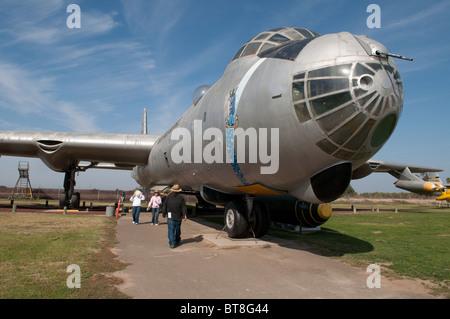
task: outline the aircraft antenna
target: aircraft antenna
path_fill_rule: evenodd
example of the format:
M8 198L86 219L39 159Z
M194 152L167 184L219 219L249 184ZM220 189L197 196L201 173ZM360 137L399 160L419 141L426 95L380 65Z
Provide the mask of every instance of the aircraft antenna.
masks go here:
M9 198L10 199L32 199L33 197L31 183L29 177L29 162L25 162L21 161L23 162L19 162L18 166L19 174L19 178Z

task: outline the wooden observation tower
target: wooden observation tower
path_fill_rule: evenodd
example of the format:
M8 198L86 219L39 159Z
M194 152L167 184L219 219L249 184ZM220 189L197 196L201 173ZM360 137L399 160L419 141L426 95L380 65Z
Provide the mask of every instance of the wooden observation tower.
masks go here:
M29 177L29 162L19 162L18 166L19 174L19 178L9 198L10 199L31 199L33 198L32 189Z

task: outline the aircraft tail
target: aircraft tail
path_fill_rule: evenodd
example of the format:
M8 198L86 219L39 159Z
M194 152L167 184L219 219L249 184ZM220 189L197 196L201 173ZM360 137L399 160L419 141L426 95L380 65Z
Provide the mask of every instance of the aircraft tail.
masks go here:
M444 200L450 203L450 190L446 189L445 190L441 190L441 196L437 197L436 200L444 201Z
M147 127L147 115L146 108L144 108L143 115L141 131L141 134L148 134Z

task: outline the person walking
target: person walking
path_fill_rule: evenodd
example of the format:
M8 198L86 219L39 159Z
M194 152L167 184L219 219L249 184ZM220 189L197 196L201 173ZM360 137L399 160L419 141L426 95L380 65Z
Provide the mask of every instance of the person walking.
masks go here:
M152 225L158 225L158 221L159 213L161 202L161 198L159 195L159 191L155 191L153 196L152 196L147 208L147 210L148 212L151 207L152 211Z
M167 217L168 231L169 244L170 248L174 248L175 246L180 244L181 238L181 225L183 218L186 222L187 218L187 209L184 197L180 192L182 191L179 185L175 184L171 189L171 193L167 197L163 205L162 209L163 217Z
M141 202L146 199L145 198L141 191L137 190L136 190L133 195L132 197L131 195L130 201L133 202L132 207L132 212L133 224L139 224L139 218L141 207Z

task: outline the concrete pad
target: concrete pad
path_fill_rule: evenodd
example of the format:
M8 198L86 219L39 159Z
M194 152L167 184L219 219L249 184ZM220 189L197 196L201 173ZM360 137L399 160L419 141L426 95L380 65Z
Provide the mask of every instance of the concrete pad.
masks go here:
M251 238L233 239L228 237L226 233L222 232L216 234L212 233L203 235L203 239L207 240L212 244L219 248L226 248L249 247L263 248L266 245L276 245L275 241L269 241L269 237L260 239L261 238Z
M119 287L122 292L134 298L155 299L247 299L352 298L378 299L389 298L432 298L419 283L412 282L408 285L400 285L382 276L381 280L381 288L369 288L366 283L370 274L366 270L346 265L334 259L315 254L296 241L273 238L231 240L225 237L225 233L215 224L209 224L196 217L181 224L181 245L173 249L169 248L166 221L161 218L159 226L150 225L151 213L141 213L140 225L132 225L131 214L119 218L117 238L119 242L114 251L119 259L131 264L125 269L114 274L124 279L124 284Z

